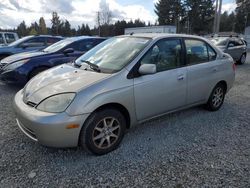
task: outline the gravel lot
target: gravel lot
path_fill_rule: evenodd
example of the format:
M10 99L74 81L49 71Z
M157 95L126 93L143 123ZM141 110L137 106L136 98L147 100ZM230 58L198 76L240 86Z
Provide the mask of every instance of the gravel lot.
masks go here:
M79 148L67 149L55 149L43 147L27 138L18 128L15 122L15 117L12 108L12 100L18 88L0 83L0 149L0 187L107 187L229 187L250 187L250 57L247 64L237 67L237 75L234 87L228 94L221 110L217 112L209 112L200 107L190 109L168 115L156 120L132 128L126 135L119 149L104 156L92 156Z

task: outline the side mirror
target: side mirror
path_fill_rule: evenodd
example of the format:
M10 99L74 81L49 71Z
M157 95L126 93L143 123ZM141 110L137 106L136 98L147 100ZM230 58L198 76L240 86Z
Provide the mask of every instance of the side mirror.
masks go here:
M145 75L152 74L156 73L156 65L154 64L142 64L139 69L139 73L142 75Z
M73 53L74 51L74 49L72 48L68 48L64 50L63 53L66 54Z
M234 44L233 43L229 43L228 48L234 47Z

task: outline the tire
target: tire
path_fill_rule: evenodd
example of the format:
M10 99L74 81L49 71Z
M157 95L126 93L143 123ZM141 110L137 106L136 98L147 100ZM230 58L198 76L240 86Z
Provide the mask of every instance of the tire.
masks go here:
M245 64L246 60L246 54L244 54L246 53L242 54L240 60L239 59L238 64L242 65Z
M213 90L211 94L210 95L210 96L206 105L206 108L210 111L216 111L220 109L223 104L226 92L226 89L224 85L220 83L216 85Z
M98 155L102 155L110 152L114 150L118 147L124 136L126 128L126 122L124 117L121 112L115 109L103 109L105 110L98 111L93 113L87 120L85 124L84 124L80 133L79 142L80 145L88 151L94 154Z
M50 68L46 67L37 67L39 68L35 68L29 75L29 80L38 74Z

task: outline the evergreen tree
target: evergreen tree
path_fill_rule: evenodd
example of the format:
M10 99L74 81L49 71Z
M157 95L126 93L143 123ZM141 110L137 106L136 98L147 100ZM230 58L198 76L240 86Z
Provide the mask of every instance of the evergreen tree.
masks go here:
M214 8L213 3L214 5L214 0L185 0L184 3L185 10L186 14L185 13L184 20L187 22L189 22L190 29L188 30L192 33L199 34L204 34L212 32L213 17L214 13Z
M52 34L58 35L59 33L59 26L62 26L60 24L61 22L59 17L57 13L58 12L53 12L52 15L51 24L52 24L51 28Z
M25 22L26 21L22 21L18 26L17 28L17 32L20 38L21 37L26 36L28 33L27 28Z
M47 34L47 30L45 21L43 17L42 16L39 20L39 34Z
M235 28L236 32L243 33L246 26L250 26L250 1L248 0L236 0L236 2L237 6L235 12L236 10L236 23Z
M160 25L177 25L177 23L179 20L180 16L182 16L183 12L183 8L182 1L180 0L158 0L160 1L155 4L155 12L158 17L159 26Z

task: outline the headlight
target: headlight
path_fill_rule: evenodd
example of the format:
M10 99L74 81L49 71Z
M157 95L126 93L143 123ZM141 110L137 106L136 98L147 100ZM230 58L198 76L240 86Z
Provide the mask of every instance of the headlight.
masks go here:
M76 94L74 93L62 93L64 94L60 94L48 97L38 104L37 109L42 111L54 113L57 113L65 111L70 104L73 100Z
M21 66L28 61L30 60L28 59L23 59L25 60L18 61L10 64L3 68L6 70L13 70Z

